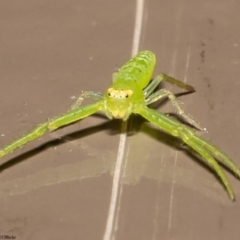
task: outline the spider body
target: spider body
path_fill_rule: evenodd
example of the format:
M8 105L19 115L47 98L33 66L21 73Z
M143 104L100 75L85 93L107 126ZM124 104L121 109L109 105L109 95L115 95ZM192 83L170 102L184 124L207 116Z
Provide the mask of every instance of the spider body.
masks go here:
M136 57L131 59L122 66L119 71L113 74L113 83L107 91L105 95L105 100L104 109L108 117L111 119L112 117L121 119L126 120L133 111L135 104L140 103L144 103L145 98L144 94L143 89L148 85L153 73L156 64L156 60L155 56L152 52L148 51L143 51L138 53Z
M40 137L47 131L52 131L69 124L80 120L100 111L104 112L109 119L118 118L126 121L132 113L140 115L155 125L162 130L180 139L202 157L205 162L215 171L224 185L231 199L234 200L234 196L233 191L225 174L216 159L223 162L230 170L240 177L240 169L230 158L214 145L197 135L193 129L155 110L148 107L148 105L164 97L168 97L179 114L195 128L202 130L201 126L188 114L181 107L175 95L166 89L155 90L160 82L164 80L170 83L189 91L194 91L194 88L180 81L165 74L158 75L152 80L151 80L156 64L156 56L150 51L146 50L140 52L121 67L118 72L113 74L113 82L104 94L90 91L82 93L69 111L65 113L53 118L46 122L39 125L31 131L0 150L0 158L31 141ZM92 98L97 102L81 107L81 103L84 98Z
M116 83L120 82L124 82L129 85L129 82L133 82L138 85L141 89L143 89L148 85L150 80L151 80L156 63L156 59L155 54L150 51L140 51L134 58L132 58L121 67L118 72L114 74L113 82Z

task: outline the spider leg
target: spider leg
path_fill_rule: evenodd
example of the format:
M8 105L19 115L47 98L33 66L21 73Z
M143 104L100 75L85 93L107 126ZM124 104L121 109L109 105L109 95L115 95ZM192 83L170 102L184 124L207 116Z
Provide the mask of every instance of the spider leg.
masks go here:
M31 141L40 137L47 131L52 131L69 124L84 118L88 116L93 114L102 109L103 102L98 102L93 104L85 106L82 107L74 110L71 110L66 113L60 115L46 122L39 125L31 131L8 145L4 148L0 150L0 158L11 152L17 148L18 148L26 144Z
M221 180L225 187L231 199L234 200L234 196L233 191L225 174L218 163L213 157L218 157L235 173L240 177L240 170L238 166L227 156L223 153L216 147L210 143L197 136L195 132L186 126L183 125L165 115L147 107L140 104L134 107L134 112L139 114L149 121L154 124L161 129L169 133L174 136L179 138L199 154L206 162L206 163L210 165L217 174Z
M157 76L156 77L156 78L160 78L162 82L162 80L164 80L183 89L187 90L191 92L193 92L196 90L190 85L186 84L183 82L167 75L165 74L161 74Z
M191 92L193 92L195 91L193 87L181 81L169 76L165 74L159 74L161 75L157 75L144 90L144 96L147 97L153 92L160 83L160 82L164 80L170 83L179 87L187 90Z
M163 79L164 78L161 78L157 76L157 77L154 78L143 91L145 97L147 97L153 92Z
M204 130L203 129L198 122L195 121L192 116L184 111L175 95L171 92L165 89L160 89L160 90L156 92L151 95L146 99L145 100L146 105L148 105L164 97L168 97L170 100L173 106L177 109L177 113L186 119L189 123L195 127L200 130Z
M209 142L205 140L201 139L203 138L198 137L198 141L201 146L202 146L206 149L207 149L210 154L215 158L219 159L230 169L235 173L237 177L240 177L240 170L239 168L227 155L220 151L219 150L218 148Z
M73 110L79 108L82 102L85 98L91 98L97 101L103 100L104 98L103 94L99 92L87 91L86 91L82 93L75 102L71 105L71 109Z

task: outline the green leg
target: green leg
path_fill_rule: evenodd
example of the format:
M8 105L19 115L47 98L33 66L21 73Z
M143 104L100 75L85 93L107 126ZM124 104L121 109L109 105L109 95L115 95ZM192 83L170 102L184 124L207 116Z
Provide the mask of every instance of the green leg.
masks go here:
M17 148L18 148L33 140L42 136L47 129L48 124L47 122L39 125L29 133L24 135L20 138L14 141L2 149L0 151L0 158L10 153Z
M144 90L144 96L147 97L153 92L160 83L160 82L164 80L172 84L189 91L192 92L194 92L195 91L193 87L181 81L169 76L165 74L159 74L161 75L157 75Z
M177 113L186 119L189 123L195 127L200 130L203 130L199 123L196 122L191 115L190 115L184 111L175 95L171 92L165 89L160 89L160 90L156 92L151 95L145 100L146 104L147 105L148 105L164 97L168 97L172 103L175 108L177 109Z
M231 199L234 200L234 196L233 191L226 176L214 157L220 156L221 160L224 159L223 162L235 173L239 176L240 174L240 170L238 166L227 156L223 153L216 147L210 143L202 139L198 136L189 128L168 117L167 116L147 107L142 105L135 106L134 112L140 114L149 121L157 126L161 129L169 133L174 136L182 139L183 141L200 155L201 155L206 162L211 166L220 178L224 185Z
M97 101L103 100L104 98L102 94L102 93L90 91L85 91L85 93L84 91L72 105L71 108L73 110L79 108L82 102L85 98L91 98Z
M75 110L71 110L66 113L49 120L50 121L41 124L34 129L30 132L16 140L11 143L4 148L0 150L0 158L6 155L16 149L26 144L31 141L40 137L48 130L48 131L52 131L56 129L74 122L93 114L102 109L103 102L97 102L97 103L85 106L82 107Z
M147 97L153 92L163 79L164 78L161 78L157 76L158 77L155 77L143 91L144 93L145 98Z
M209 142L205 140L201 139L203 138L198 137L198 141L200 145L207 149L210 154L216 158L221 160L224 164L236 174L236 176L240 177L240 169L238 167L227 155L220 151L219 150L218 148Z

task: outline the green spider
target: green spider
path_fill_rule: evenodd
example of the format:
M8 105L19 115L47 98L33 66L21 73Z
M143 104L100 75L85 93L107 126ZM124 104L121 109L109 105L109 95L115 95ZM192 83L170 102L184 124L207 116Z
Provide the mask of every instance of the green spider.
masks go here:
M107 90L105 94L97 93L91 91L83 92L72 106L71 110L48 121L39 125L30 132L9 144L0 151L0 158L31 141L40 137L48 130L53 131L59 128L87 117L99 111L103 111L109 119L116 118L126 121L132 113L140 115L161 129L172 135L181 139L186 144L199 154L213 169L220 178L224 185L231 199L234 200L234 193L225 174L218 163L215 159L219 159L240 178L240 169L232 160L215 146L198 136L192 129L169 117L153 109L148 108L148 105L164 97L168 97L179 114L193 126L201 131L202 129L199 124L188 114L184 112L175 95L166 89L162 89L155 91L157 87L162 80L169 82L189 91L194 91L194 88L182 82L167 75L163 74L157 76L151 81L156 62L156 56L150 51L146 50L140 52L121 67L117 72L113 74L113 83ZM80 106L83 98L91 98L98 101L94 103L84 106Z

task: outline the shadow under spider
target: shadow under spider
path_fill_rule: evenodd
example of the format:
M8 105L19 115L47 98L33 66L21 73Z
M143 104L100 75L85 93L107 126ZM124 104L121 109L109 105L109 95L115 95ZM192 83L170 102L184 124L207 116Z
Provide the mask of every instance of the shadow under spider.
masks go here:
M198 164L198 165L212 174L222 183L221 179L220 179L216 173L204 160L200 155L187 145L180 139L169 134L159 129L154 126L149 122L140 116L136 116L130 121L134 121L133 127L134 126L138 126L137 132L141 132L145 134L149 137L158 141L159 142L163 143L168 146L175 149L175 150L184 152L185 155L191 160L192 160ZM232 175L234 175L233 174L230 169L225 166L224 163L221 162L217 159L213 157L218 163L222 168ZM198 132L201 133L200 131L196 130L196 135L198 135ZM176 115L174 114L168 114L171 115ZM224 188L223 184L222 185Z
M66 142L69 142L86 137L101 131L107 131L109 135L115 135L121 133L121 125L122 121L114 119L112 120L107 119L105 115L98 113L93 116L106 119L107 121L98 125L90 127L69 133L65 135L46 142L35 148L10 159L10 160L0 165L0 172L13 166L39 153L40 152L52 147L60 146ZM128 121L128 129L127 136L133 136L138 132L142 132L146 134L150 137L159 141L172 148L179 151L184 151L186 156L187 156L193 160L198 164L215 175L219 179L216 174L211 167L207 165L201 157L195 152L181 141L181 140L150 125L148 121L137 115L131 115ZM223 168L229 172L232 172L219 161L218 162ZM172 115L179 120L182 120L178 115L174 114L168 114ZM169 99L164 99L158 104L162 105ZM182 93L179 95L184 95L188 93ZM51 132L44 134L51 134ZM72 125L77 123L73 123Z

